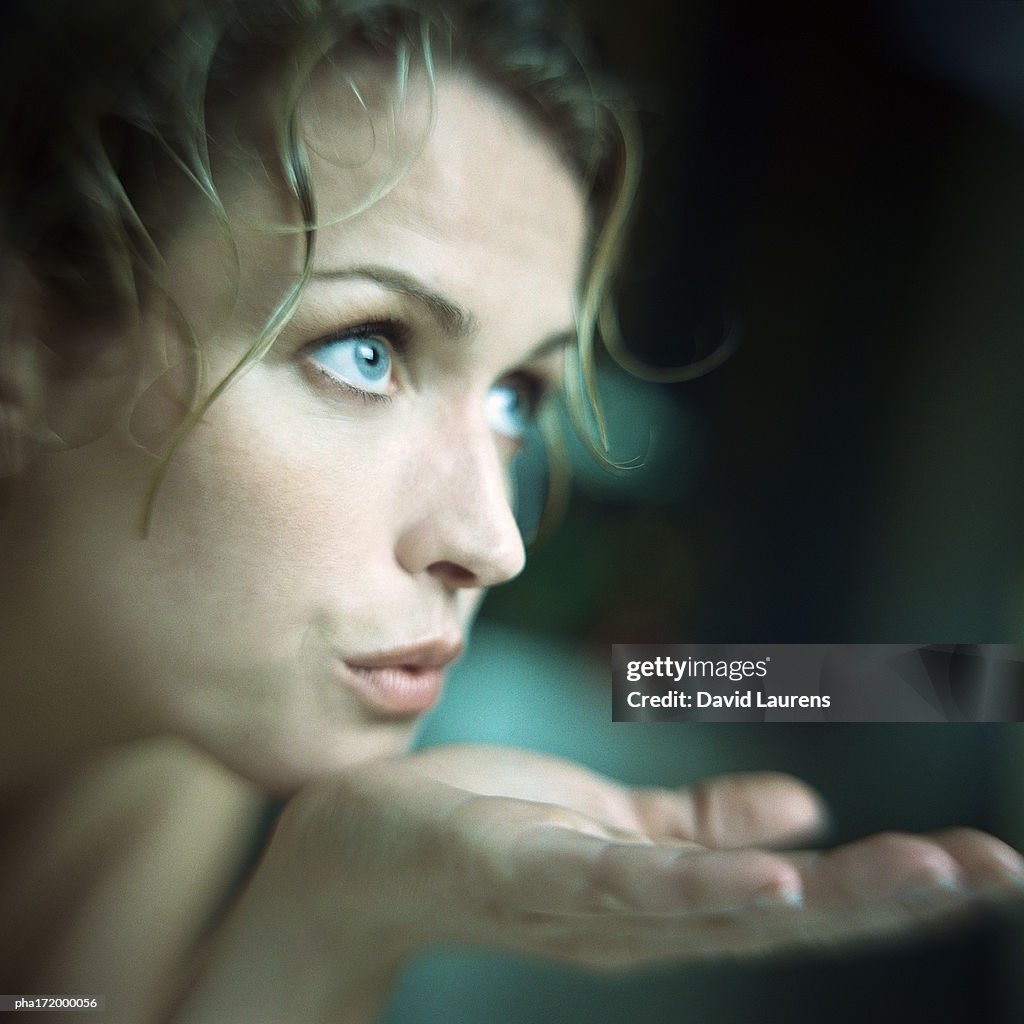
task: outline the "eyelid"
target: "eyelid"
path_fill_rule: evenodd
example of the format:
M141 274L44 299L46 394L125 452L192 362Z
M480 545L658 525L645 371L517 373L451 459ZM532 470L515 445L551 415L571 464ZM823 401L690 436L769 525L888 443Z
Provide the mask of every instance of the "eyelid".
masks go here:
M495 433L511 442L517 450L522 448L529 433L535 426L542 411L557 389L555 380L549 375L539 372L529 367L524 367L502 377L492 385L491 392L497 389L508 388L519 392L526 405L519 429L506 430L492 421L491 426Z
M374 392L357 387L312 358L304 360L307 375L314 375L328 387L364 401L388 405L392 400L392 395L388 393Z
M559 360L557 369L550 368L551 360L549 357L543 360L526 364L511 371L502 377L496 384L522 382L529 388L537 404L541 405L561 390L564 385L564 364Z
M407 325L400 321L386 317L372 319L328 329L302 347L302 351L308 351L333 342L353 338L375 338L386 342L396 354L403 355L406 351L411 332Z
M506 375L496 382L495 386L522 386L528 395L534 407L549 396L554 386L552 381L544 375L528 368L523 368Z
M297 355L308 374L315 374L317 381L353 397L385 404L391 402L392 394L364 389L333 370L321 359L316 358L315 354L319 349L348 340L369 339L381 342L387 347L391 361L392 386L400 370L400 358L406 351L410 332L406 325L389 317L365 321L325 332L299 349Z

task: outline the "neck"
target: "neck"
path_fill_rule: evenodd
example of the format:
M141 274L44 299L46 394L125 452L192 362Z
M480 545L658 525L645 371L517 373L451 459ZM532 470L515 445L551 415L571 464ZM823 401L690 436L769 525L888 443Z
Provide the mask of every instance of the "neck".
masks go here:
M92 473L90 465L76 469L65 461L83 456L85 449L37 456L28 468L8 486L0 514L0 793L31 782L33 778L62 772L112 745L153 735L155 727L132 697L134 689L128 685L135 661L130 651L131 636L117 635L104 612L105 590L119 583L113 571L100 576L111 564L103 539L110 529L123 527L118 509L94 509L71 500L75 472Z
M67 626L58 615L41 608L34 600L31 585L23 587L19 571L5 572L0 593L0 696L4 705L0 722L0 797L6 797L43 779L64 773L114 744L143 738L149 731L96 668L77 655ZM0 560L3 570L11 569L11 563Z

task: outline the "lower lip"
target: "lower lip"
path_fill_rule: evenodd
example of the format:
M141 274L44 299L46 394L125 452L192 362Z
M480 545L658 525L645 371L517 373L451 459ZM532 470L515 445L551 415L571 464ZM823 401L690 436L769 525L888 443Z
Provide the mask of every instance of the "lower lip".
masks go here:
M418 668L414 666L399 666L379 668L363 668L342 662L344 679L348 687L376 711L395 716L409 716L423 713L435 705L440 698L444 681L444 670L440 668Z

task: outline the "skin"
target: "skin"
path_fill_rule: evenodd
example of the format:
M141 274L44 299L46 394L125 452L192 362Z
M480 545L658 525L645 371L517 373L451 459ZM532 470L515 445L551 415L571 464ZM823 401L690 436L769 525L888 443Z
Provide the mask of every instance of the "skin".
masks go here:
M51 640L45 676L116 693L135 718L124 727L182 734L260 785L284 793L327 771L368 756L403 750L413 719L378 715L335 679L335 661L436 641L455 647L463 642L483 589L511 578L524 567L524 548L509 505L507 472L518 444L488 424L486 404L526 374L554 387L562 361L545 343L573 335L573 299L586 225L579 190L554 153L496 100L463 83L450 82L437 95L447 111L421 153L426 98L409 105L398 136L356 172L338 173L318 134L313 166L324 227L318 233L315 275L299 309L273 351L213 405L178 453L159 493L149 537L139 538L138 519L160 450L176 423L175 371L150 366L120 423L90 444L37 461L25 478L9 521L10 555L30 606L47 612L24 619L67 623ZM234 289L229 250L217 228L202 220L174 241L167 264L166 287L207 341L210 377L218 380L244 353L300 267L300 236L272 237L260 226L275 218L273 193L251 188L229 208L241 250L240 284L233 310L223 308ZM393 345L394 380L383 405L330 378L315 344L367 322L399 320L409 336L404 356ZM396 189L351 221L328 223L352 207L393 162L415 159ZM144 323L146 356L183 348L173 317L158 307ZM412 286L441 297L469 320L460 338ZM344 110L332 129L341 132L356 115ZM248 168L231 164L225 172L232 180ZM68 589L69 573L89 586ZM326 103L321 82L311 101Z
M771 852L821 826L821 802L798 781L770 774L728 777L682 791L632 791L566 762L510 749L456 746L403 756L416 715L379 707L338 665L425 643L452 649L464 638L483 590L517 574L525 556L509 505L507 472L518 443L494 405L525 387L556 385L588 227L577 182L543 135L503 98L469 77L441 74L431 132L424 89L373 135L342 74L327 68L313 81L302 112L321 209L314 282L275 348L214 403L175 455L144 538L138 523L157 460L181 419L185 345L174 306L187 309L216 380L242 355L301 265L299 237L269 230L289 209L250 155L262 143L258 98L240 112L239 147L215 153L237 249L209 219L187 211L167 256L166 301L145 308L140 347L111 338L110 367L131 367L130 387L109 428L74 448L41 453L17 473L0 541L4 565L5 681L11 714L4 719L4 918L26 952L0 951L14 968L7 990L105 991L112 1021L372 1020L394 972L409 954L438 942L486 945L603 967L830 944L912 929L966 910L977 896L1004 895L1024 874L1021 858L993 838L962 830L931 837L884 835L825 854ZM339 382L335 343L359 324L401 321L405 343L385 337L395 364L383 404ZM242 858L246 832L265 792L290 798L247 890L223 914L220 902ZM99 373L70 382L40 375L35 388L70 427L93 416L110 378ZM371 114L385 110L384 75L366 66L356 76ZM387 194L356 214L383 176L404 170ZM25 289L21 322L43 321Z

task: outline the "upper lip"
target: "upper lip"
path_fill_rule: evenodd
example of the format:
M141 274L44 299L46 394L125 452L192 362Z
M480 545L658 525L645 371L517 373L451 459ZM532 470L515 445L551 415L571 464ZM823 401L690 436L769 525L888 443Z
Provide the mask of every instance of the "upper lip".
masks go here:
M422 642L343 659L350 668L371 670L375 669L398 668L417 669L424 670L445 668L453 662L461 655L464 645L461 639L434 638Z

